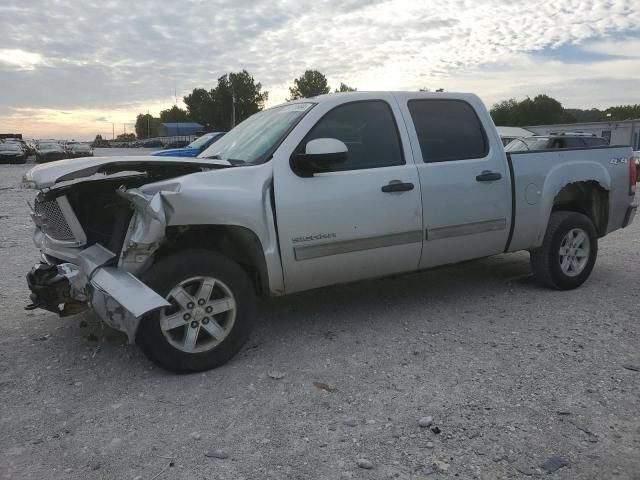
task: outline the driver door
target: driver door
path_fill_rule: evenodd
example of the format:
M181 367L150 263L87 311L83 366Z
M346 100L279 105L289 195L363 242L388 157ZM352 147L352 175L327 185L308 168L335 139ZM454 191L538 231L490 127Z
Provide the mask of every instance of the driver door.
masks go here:
M274 161L274 179L275 202L286 293L333 284L415 270L418 266L422 243L422 209L418 173L412 158L406 131L398 128L399 111L392 96L377 96L347 103L335 101L318 104L305 119L306 128L299 132L295 145ZM290 166L290 155L304 151L307 142L320 138L340 139L348 148L348 159L343 163L334 165L330 170L307 177L298 176Z

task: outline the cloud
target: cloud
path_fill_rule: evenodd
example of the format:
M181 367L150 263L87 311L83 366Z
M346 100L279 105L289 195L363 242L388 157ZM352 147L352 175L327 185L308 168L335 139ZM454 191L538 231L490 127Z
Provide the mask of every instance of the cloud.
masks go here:
M0 64L4 64L19 70L33 70L37 64L43 63L41 54L28 52L20 49L0 49Z
M513 95L536 95L542 87L573 107L632 102L640 96L637 79L639 46L640 4L635 0L585 0L577 1L451 0L443 3L432 0L358 0L301 2L297 0L198 0L160 3L149 0L60 2L53 9L47 0L10 1L0 6L0 30L4 35L0 55L0 105L14 113L0 121L0 127L28 112L66 110L88 123L75 128L87 131L105 127L96 118L110 119L128 111L130 123L138 112L171 106L175 87L179 98L196 87L211 88L222 74L245 68L270 91L270 103L282 102L293 79L310 67L326 73L333 87L342 81L361 90L437 88L473 90L489 103ZM83 116L88 110L96 113L91 119Z

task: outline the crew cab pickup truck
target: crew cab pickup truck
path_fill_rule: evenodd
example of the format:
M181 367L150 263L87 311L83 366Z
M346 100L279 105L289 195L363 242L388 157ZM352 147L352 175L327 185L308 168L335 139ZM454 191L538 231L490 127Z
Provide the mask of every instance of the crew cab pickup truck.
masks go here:
M415 271L507 252L529 250L533 273L539 282L554 289L575 289L587 279L596 261L599 238L632 222L635 212L636 167L630 147L604 147L506 153L488 112L478 97L470 94L408 92L338 93L291 102L255 113L194 159L151 157L108 157L66 160L34 167L25 175L24 184L39 190L34 205L35 241L42 258L27 277L32 294L30 308L42 308L65 316L90 308L107 324L126 333L158 365L177 372L200 371L222 365L242 347L256 318L256 300L329 285Z

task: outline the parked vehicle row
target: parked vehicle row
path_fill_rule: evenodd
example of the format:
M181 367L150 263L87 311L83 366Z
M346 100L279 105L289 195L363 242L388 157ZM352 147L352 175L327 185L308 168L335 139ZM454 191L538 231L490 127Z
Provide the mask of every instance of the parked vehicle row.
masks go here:
M37 143L35 149L36 163L43 163L63 159L71 158L92 157L93 155L93 149L88 143L71 141L71 142L62 143L54 140L42 140Z
M248 118L193 159L146 157L103 157L36 166L24 175L24 185L38 190L32 217L37 227L33 235L42 260L27 276L33 305L66 316L90 306L103 321L126 334L158 365L182 373L218 367L240 350L255 323L256 297L273 297L325 286L415 271L507 252L529 251L533 275L540 284L559 290L574 289L586 281L595 265L599 238L632 223L635 213L636 166L629 146L507 152L481 99L471 94L411 92L355 92L302 99L267 109Z

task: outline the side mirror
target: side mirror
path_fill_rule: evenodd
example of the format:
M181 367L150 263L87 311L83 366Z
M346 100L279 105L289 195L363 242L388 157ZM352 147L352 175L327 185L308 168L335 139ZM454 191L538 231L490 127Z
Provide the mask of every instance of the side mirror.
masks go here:
M298 174L302 176L313 176L313 174L328 171L332 165L346 161L348 157L348 148L342 141L331 138L320 138L309 141L306 145L304 153L297 154L293 156L291 161L293 170Z

